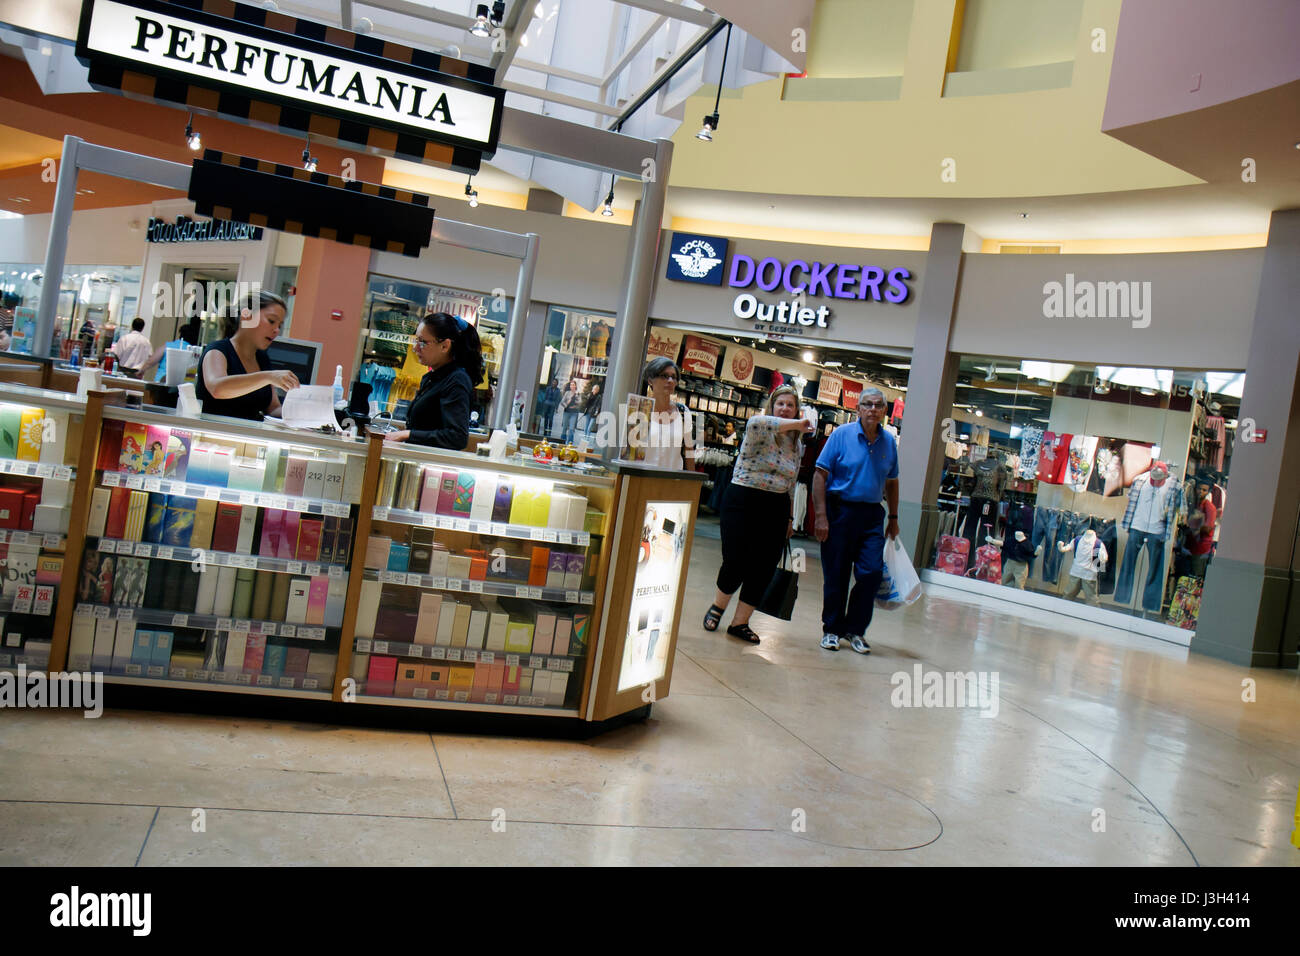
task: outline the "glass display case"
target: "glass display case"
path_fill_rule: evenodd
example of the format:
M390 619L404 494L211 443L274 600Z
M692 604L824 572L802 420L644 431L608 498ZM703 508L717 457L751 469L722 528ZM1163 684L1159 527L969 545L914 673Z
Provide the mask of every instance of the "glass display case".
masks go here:
M62 590L72 501L86 402L65 393L7 384L0 385L0 574L0 670L22 665L43 671L48 667Z
M415 357L412 343L418 322L428 312L448 312L477 327L485 363L485 377L476 387L471 417L477 414L479 424L489 421L504 350L504 340L513 300L505 295L483 294L403 279L370 275L363 313L362 336L354 363L359 380L370 385L381 412L388 412L401 419L426 370Z
M166 682L329 698L333 689L353 563L356 520L366 466L366 445L357 441L285 430L213 416L187 418L156 412L113 408L105 412L95 459L82 566L79 570L68 654L70 669L103 671L111 682Z
M357 684L358 700L395 699L578 714L587 691L608 536L614 511L614 477L566 467L545 467L517 461L495 462L473 455L389 444L383 450L369 537L364 545L364 570L350 673Z

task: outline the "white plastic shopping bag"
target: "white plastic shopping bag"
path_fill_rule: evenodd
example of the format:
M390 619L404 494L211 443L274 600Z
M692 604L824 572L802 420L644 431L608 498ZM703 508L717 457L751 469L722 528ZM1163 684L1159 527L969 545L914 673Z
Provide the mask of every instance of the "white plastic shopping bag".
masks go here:
M881 585L875 600L876 606L883 609L891 610L911 605L920 598L922 591L921 582L904 548L897 538L886 540L884 549L883 572Z

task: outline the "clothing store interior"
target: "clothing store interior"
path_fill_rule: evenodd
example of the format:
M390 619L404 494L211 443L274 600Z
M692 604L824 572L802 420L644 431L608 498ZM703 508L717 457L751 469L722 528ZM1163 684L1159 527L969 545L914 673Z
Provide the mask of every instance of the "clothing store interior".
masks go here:
M1077 601L1195 630L1203 581L1226 508L1229 473L1244 379L1241 373L1099 366L963 356L959 365L938 499L940 520L928 566L942 572Z

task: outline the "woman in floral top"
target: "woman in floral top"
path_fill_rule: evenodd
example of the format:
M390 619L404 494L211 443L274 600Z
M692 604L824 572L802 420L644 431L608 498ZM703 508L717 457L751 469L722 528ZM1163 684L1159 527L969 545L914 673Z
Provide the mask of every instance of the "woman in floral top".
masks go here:
M765 413L748 420L730 485L725 492L721 512L722 565L717 576L717 595L704 620L705 630L715 631L735 591L740 590L739 606L727 633L756 645L761 638L749 628L749 619L769 584L791 530L791 495L800 467L799 435L812 433L814 426L802 417L798 393L790 385L775 389L765 405Z

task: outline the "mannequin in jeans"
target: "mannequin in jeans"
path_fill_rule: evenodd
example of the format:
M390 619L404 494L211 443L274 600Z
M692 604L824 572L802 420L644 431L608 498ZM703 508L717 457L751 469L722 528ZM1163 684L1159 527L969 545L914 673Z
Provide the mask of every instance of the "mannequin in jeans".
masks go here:
M1147 573L1142 594L1142 607L1149 612L1160 612L1163 603L1164 581L1164 547L1167 536L1174 526L1174 515L1181 500L1181 494L1176 482L1170 480L1168 466L1157 460L1148 473L1136 477L1130 489L1128 506L1121 525L1128 535L1115 588L1114 600L1124 606L1131 600L1138 562L1146 551Z
M1042 553L1043 547L1041 543L1035 548L1022 530L1016 529L1011 536L1011 541L990 537L985 540L990 544L1002 548L1002 585L1010 585L1022 590L1026 587L1029 571L1029 564L1034 558Z

